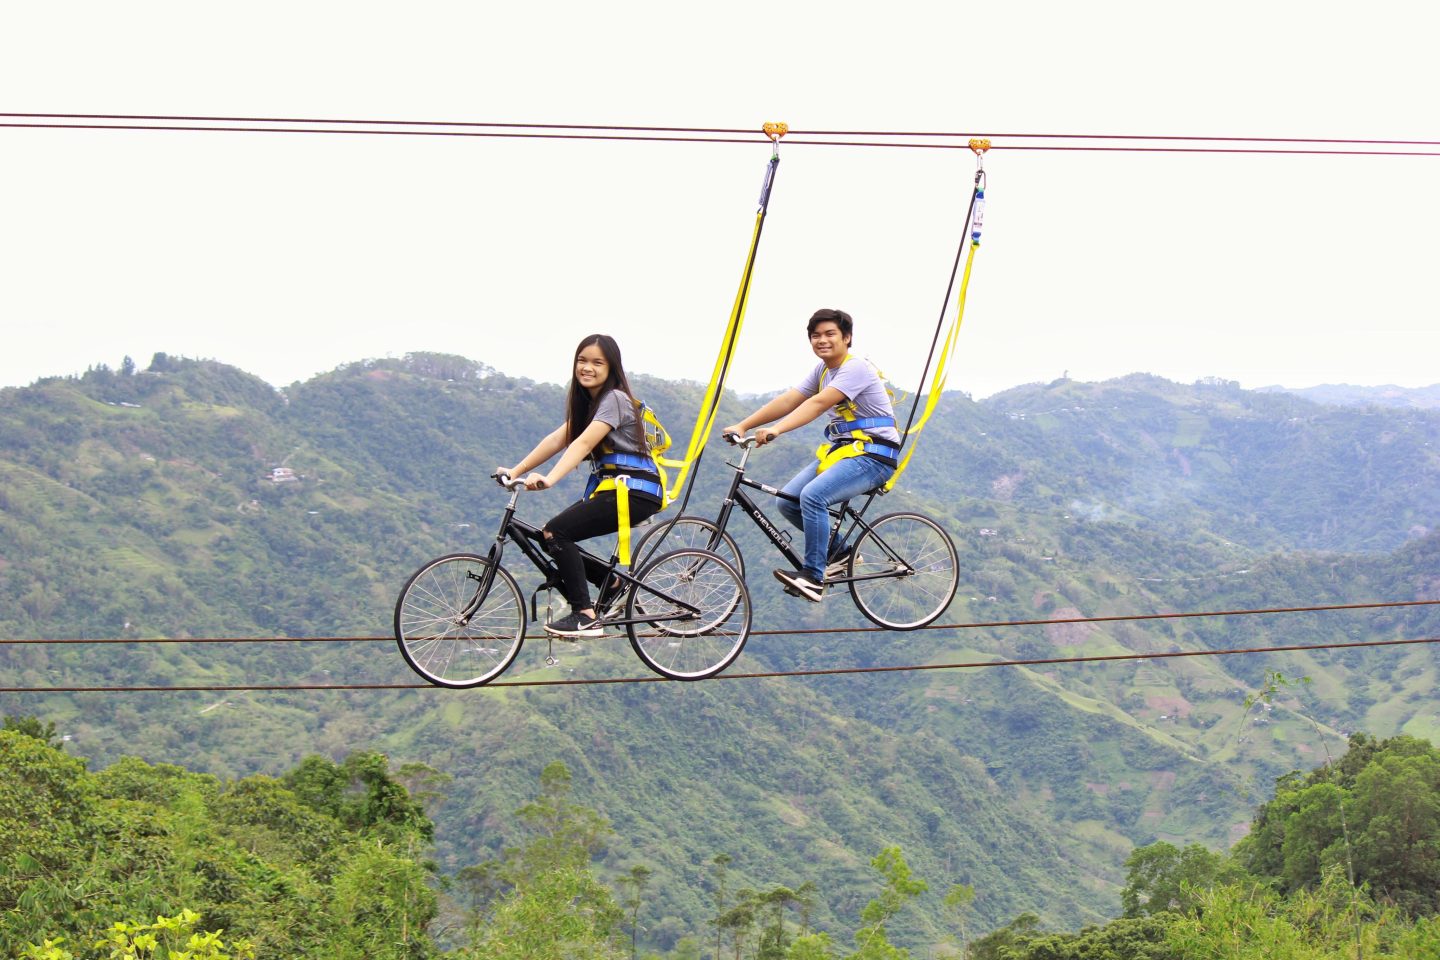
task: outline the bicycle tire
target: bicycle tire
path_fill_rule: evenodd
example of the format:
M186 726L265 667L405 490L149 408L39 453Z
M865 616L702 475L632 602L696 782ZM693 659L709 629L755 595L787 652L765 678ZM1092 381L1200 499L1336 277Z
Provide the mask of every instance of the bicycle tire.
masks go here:
M435 686L462 689L483 685L506 670L521 650L527 623L524 599L514 577L502 567L496 567L489 592L476 609L466 614L492 561L474 554L452 554L429 561L409 578L397 599L394 618L395 637L403 658L413 671Z
M877 625L893 630L913 630L930 624L948 608L958 586L958 556L952 540L938 523L920 514L902 512L883 515L857 536L847 567L847 576L860 578L848 582L852 598L862 614Z
M688 548L665 553L643 567L627 602L626 619L632 620L676 614L684 609L664 597L668 596L700 609L694 621L667 621L626 624L631 644L637 656L654 672L670 679L689 681L711 678L731 664L740 654L749 636L752 616L749 594L743 578L730 562L710 551Z

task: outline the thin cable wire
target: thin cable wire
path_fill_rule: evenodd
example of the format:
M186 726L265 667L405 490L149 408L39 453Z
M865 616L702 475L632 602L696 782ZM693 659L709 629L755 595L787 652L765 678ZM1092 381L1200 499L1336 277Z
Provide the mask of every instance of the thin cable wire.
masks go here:
M1054 665L1222 656L1429 644L1440 643L1440 637L1284 645L1218 650L1206 650L958 662L954 663L832 668L742 673L721 673L710 680L770 679L781 678L988 668L995 667ZM404 683L340 684L223 684L207 685L0 687L0 693L97 693L188 692L250 692L285 691L447 689L420 682ZM670 682L667 678L656 676L586 679L493 681L485 687L520 687L575 686Z
M903 443L909 435L917 413L921 397L926 389L926 382L944 327L945 319L967 245L970 238L972 220L984 177L982 173L977 171L974 185L962 228L960 239L929 351L919 379L906 424L899 435Z
M177 124L114 124L4 122L0 128L189 132L268 133L335 135L618 141L751 144L767 142L763 134L729 137L683 135L550 133L490 130L372 129L241 126L201 126ZM1440 156L1440 151L1404 150L1148 146L1111 146L1064 144L993 144L991 151L1061 151L1223 154L1270 154L1364 156ZM787 145L959 150L969 150L968 143L831 140L791 138L786 140ZM1326 143L1367 143L1360 140L1283 140L1279 138L1253 138L1259 142ZM1429 141L1374 141L1378 143L1412 143L1417 146L1440 145ZM1054 135L1058 138L1099 139L1111 136ZM1232 142L1243 138L1209 139L1196 137L1196 142ZM640 128L579 127L585 129L644 130ZM1044 138L1048 135L1034 134L1026 137ZM552 125L562 129L575 129L564 125Z
M1440 605L1440 599L1415 600L1205 611L1111 615L995 621L984 621L931 624L908 632L1144 621L1364 610ZM303 637L109 638L42 638L0 639L0 645L38 644L42 645L89 644L239 643L391 642L396 638L391 635L366 637L350 636ZM857 633L896 632L884 627L816 628L773 630L752 630L748 636L794 636ZM548 634L532 634L524 639L545 639Z
M160 115L92 114L0 112L0 117L35 119L170 121L220 123L275 123L343 125L434 126L529 130L587 130L678 133L755 134L754 128L701 127L609 124L540 123L412 120ZM807 130L797 128L790 132L806 136L854 137L947 138L967 141L974 137L1023 139L1161 141L1278 143L1325 143L1332 144L1440 146L1438 140L1376 139L1317 137L1287 137L1119 134L922 131Z

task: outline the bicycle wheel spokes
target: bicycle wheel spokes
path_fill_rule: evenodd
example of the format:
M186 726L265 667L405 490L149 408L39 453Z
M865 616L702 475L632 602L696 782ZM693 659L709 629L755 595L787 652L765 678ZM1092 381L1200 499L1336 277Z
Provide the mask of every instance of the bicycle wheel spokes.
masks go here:
M897 513L880 517L856 539L849 574L851 595L863 615L878 625L896 630L915 629L930 623L945 612L958 586L958 559L952 540L937 523L919 514Z
M645 532L635 550L635 569L642 569L657 550L667 552L680 549L703 549L716 553L732 565L744 577L744 563L738 547L728 532L720 531L714 522L705 518L682 515L655 526Z
M395 633L400 652L410 667L429 682L441 686L463 688L484 684L505 670L518 654L524 638L526 615L522 595L512 576L502 568L496 568L489 590L482 597L479 593L491 562L476 555L461 554L439 558L423 566L410 578L397 601L395 612Z
M684 549L667 553L647 565L639 574L627 607L627 620L643 619L651 622L627 625L633 650L656 673L673 679L692 680L714 676L738 657L748 637L751 621L750 599L742 577L728 561L706 550Z

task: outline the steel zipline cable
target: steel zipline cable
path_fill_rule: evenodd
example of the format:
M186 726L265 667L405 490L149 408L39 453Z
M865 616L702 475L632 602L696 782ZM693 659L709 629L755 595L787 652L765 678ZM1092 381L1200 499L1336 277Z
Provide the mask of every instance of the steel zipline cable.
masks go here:
M1389 601L1205 611L1109 615L931 624L909 632L1152 621L1384 609L1431 606L1440 606L1440 598L1401 601ZM394 642L394 635L380 636L256 637L88 638L40 638L0 639L0 645L43 645L215 643L281 643ZM750 631L749 636L787 636L830 635L846 633L888 633L894 631L878 626L863 627L810 628ZM526 639L545 639L545 634L527 635Z
M255 117L133 114L56 114L0 112L0 128L186 132L216 132L587 140L750 144L766 141L761 131L741 128L641 125ZM994 143L994 150L1409 156L1440 156L1440 150L1417 149L1440 146L1437 140L1316 137L1287 137L1003 132L999 133L922 131L858 131L794 129L787 145L940 149L968 149L968 139L981 136L997 140L1053 141L1016 144Z
M1376 647L1391 647L1440 643L1440 637L1282 645L1214 650L1175 651L1043 658L985 660L888 666L848 667L718 674L708 680L745 680L927 671L1076 664L1226 656ZM250 684L0 687L0 693L130 693L167 692L262 692L285 691L435 690L448 689L421 682L401 683L303 684ZM510 687L582 686L666 682L680 682L653 676L548 680L498 680L476 689Z
M1430 644L1440 642L1440 636L1410 639L1351 641L1206 650L1125 653L1084 656L834 668L721 674L711 679L754 679L984 668L989 667L1056 665L1204 657ZM1384 609L1440 605L1439 599L1226 610L992 621L930 625L920 630L950 630L1103 623ZM424 682L396 683L239 684L0 687L0 693L195 692L440 689ZM208 638L0 639L0 645L31 644L69 644L264 643L391 642L393 637L335 637L296 638L263 637ZM567 680L497 680L486 686L572 686L659 682L666 678L648 676ZM752 631L751 636L793 636L856 633L891 632L879 627Z

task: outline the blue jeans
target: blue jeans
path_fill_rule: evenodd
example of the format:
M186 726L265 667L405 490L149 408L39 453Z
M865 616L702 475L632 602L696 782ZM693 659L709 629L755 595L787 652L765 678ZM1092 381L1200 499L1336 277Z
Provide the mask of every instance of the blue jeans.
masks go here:
M896 469L868 456L856 456L836 462L823 473L818 472L818 460L798 473L783 487L783 492L799 498L799 504L777 498L778 509L787 520L805 532L804 572L817 583L822 582L828 559L831 518L828 507L863 494L887 481Z

